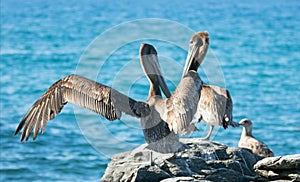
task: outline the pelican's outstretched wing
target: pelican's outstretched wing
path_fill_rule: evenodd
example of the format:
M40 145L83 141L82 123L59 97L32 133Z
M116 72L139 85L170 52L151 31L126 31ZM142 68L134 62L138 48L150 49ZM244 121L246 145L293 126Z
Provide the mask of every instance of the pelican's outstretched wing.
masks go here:
M144 117L150 113L149 105L143 102L138 102L115 90L109 87L91 80L84 77L73 74L63 78L55 83L36 101L17 127L15 134L16 136L22 128L24 128L20 141L27 141L33 129L34 129L33 139L35 140L39 131L44 132L47 123L49 119L52 120L61 110L68 101L91 110L101 115L110 121L120 119L122 112L137 117Z

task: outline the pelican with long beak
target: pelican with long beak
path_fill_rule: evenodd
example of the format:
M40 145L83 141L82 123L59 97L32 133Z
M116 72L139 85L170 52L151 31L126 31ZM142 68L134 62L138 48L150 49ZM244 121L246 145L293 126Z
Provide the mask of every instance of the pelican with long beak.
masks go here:
M163 77L158 60L157 52L153 46L148 44L142 44L140 50L140 61L144 72L150 83L150 87L147 102L151 110L151 114L141 119L141 123L145 139L148 144L148 148L162 153L178 151L185 148L186 146L179 142L179 135L171 131L167 123L161 118L161 113L165 112L165 107L162 107L167 99L171 97L171 94ZM168 98L163 99L161 94L160 87L164 94Z
M197 121L202 121L210 125L210 129L207 135L203 140L209 140L214 127L215 126L222 126L226 129L230 125L234 127L238 127L238 124L232 121L232 100L229 93L227 89L216 86L205 84L203 84L199 95L201 95L200 100L193 100L191 104L198 104L194 107L197 108L194 116L196 119L191 122L192 129ZM191 70L196 70L202 62L206 53L207 49L198 49L202 46L209 43L209 38L207 32L202 32L198 33L195 33L190 40L190 44L187 61L186 62L183 73L183 79L187 73Z
M121 118L122 113L130 115L141 119L141 123L146 141L149 145L149 148L159 152L173 152L179 150L182 146L178 138L178 133L185 134L195 130L194 126L191 122L196 111L197 105L200 98L200 91L202 86L202 82L197 72L198 67L202 62L208 49L209 41L209 37L207 32L201 32L194 35L191 40L186 63L186 72L173 94L170 96L170 92L161 74L155 49L151 46L144 44L140 50L142 66L150 82L149 96L146 102L139 102L121 93L114 89L81 76L73 74L63 78L55 83L38 99L20 122L15 132L15 136L23 129L20 141L27 141L34 129L33 139L35 140L40 130L43 133L47 124L48 120L52 120L62 109L65 104L69 102L89 109L101 115L105 118L111 121ZM161 99L160 87L165 95L171 98Z
M178 134L182 134L184 135L196 130L195 126L191 122L196 111L200 96L200 91L202 87L202 81L198 75L197 70L204 58L209 46L209 37L207 32L199 32L192 37L186 62L186 72L172 95L171 95L165 82L162 76L158 62L157 53L153 46L146 44L140 52L141 56L141 63L144 71L150 82L150 88L147 102L151 108L152 113L147 117L152 117L156 119L150 119L146 117L145 121L141 122L145 138L153 150L154 147L157 151L162 146L170 151L179 150L177 149L186 147L179 142L178 141ZM159 85L167 98L163 99L158 87ZM154 83L160 83L155 85Z
M162 118L167 122L171 131L185 135L191 132L196 130L196 128L192 122L194 115L197 110L197 106L201 95L202 81L197 72L200 65L203 61L208 49L209 45L209 36L207 32L198 32L193 35L190 40L189 49L186 61L185 66L184 72L181 80L171 97L165 100L165 104L160 104L166 109L160 109L164 112L161 113Z
M150 88L150 90L149 95L147 102L151 105L154 105L155 109L160 115L161 119L167 123L170 131L176 134L182 134L184 135L196 130L196 128L192 122L194 115L197 111L197 107L200 97L202 85L202 81L197 72L197 71L205 56L207 52L209 44L209 36L207 32L198 32L191 37L188 54L186 61L185 70L181 80L174 92L169 98L169 94L166 95L167 99L162 99L160 93L153 94ZM158 63L157 58L148 56L148 58L144 58L142 51L141 54L141 62L146 75L155 69L149 70L154 67L145 66L150 63L153 65L152 61ZM162 136L155 134L151 138L152 141L156 141L162 138ZM163 83L159 83L160 86L164 86L161 90L167 90L167 86ZM157 128L152 128L146 131L154 133ZM155 82L152 78L148 76L150 82ZM160 74L159 78L160 76L162 79L161 72L156 70L156 73ZM147 52L156 52L152 45L151 47L153 50ZM155 87L151 83L150 87ZM145 124L147 122L141 122ZM146 126L145 128L150 128Z
M124 113L141 119L141 123L145 136L145 141L149 144L149 148L159 152L172 152L180 149L182 145L179 141L178 135L170 131L167 124L161 118L155 107L155 100L161 99L161 89L167 97L170 97L170 92L162 76L158 62L156 50L151 46L143 43L140 50L142 66L150 82L149 96L146 102L139 102L121 93L114 89L81 76L72 74L59 80L55 83L38 99L20 122L15 132L15 136L23 129L20 141L27 141L33 131L33 140L35 140L39 132L44 133L48 120L52 120L63 108L68 102L87 108L101 115L108 120L112 121L121 118L123 112Z
M196 83L202 82L197 73L197 69L203 61L207 51L209 43L209 36L207 32L198 32L193 35L190 40L189 50L184 69L181 82L180 83L173 94L170 99L166 100L168 108L167 111L163 109L158 110L168 114L166 115L162 114L162 118L169 124L170 129L176 133L179 132L183 134L187 134L198 129L194 125L197 121L202 121L211 126L207 136L201 139L205 140L209 140L215 125L216 126L222 126L226 129L229 125L233 127L240 126L232 120L232 112L233 106L231 97L229 92L227 89L212 85L202 84L199 93L194 92L198 89ZM191 121L193 117L197 119ZM170 107L174 110L168 110Z

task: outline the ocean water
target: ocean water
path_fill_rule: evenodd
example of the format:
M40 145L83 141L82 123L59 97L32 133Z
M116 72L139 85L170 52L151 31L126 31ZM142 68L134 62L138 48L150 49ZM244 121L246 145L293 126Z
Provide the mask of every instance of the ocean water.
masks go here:
M80 73L117 89L135 99L146 100L148 92L148 83L142 72L138 59L139 44L143 42L149 42L156 46L160 58L162 70L168 81L169 88L173 91L180 78L185 59L189 36L187 29L191 31L208 31L210 35L210 54L218 64L214 69L198 70L204 81L214 84L209 74L215 75L221 70L220 74L216 83L226 87L230 91L234 104L234 120L238 121L246 116L254 122L253 134L264 142L278 155L300 153L300 72L300 4L297 0L285 1L253 1L249 4L241 1L213 1L205 2L192 1L136 2L130 1L110 2L94 0L86 1L39 1L1 0L1 23L0 82L1 86L0 125L0 142L1 146L0 181L98 181L104 173L107 164L113 154L130 150L145 142L137 119L125 116L121 121L110 122L89 111L70 104L66 105L62 112L53 120L49 122L44 134L39 136L34 143L31 138L27 143L21 143L13 134L19 122L31 106L53 82L72 73ZM219 128L213 135L213 140L232 146L237 146L242 128L230 128L226 130ZM126 22L137 21L143 22L137 26L124 26L116 37L104 34ZM125 41L140 32L155 32L159 38L149 36L145 33L144 37ZM200 131L186 137L202 137L208 129L205 125L198 124ZM154 18L150 27L140 25L150 20L147 18ZM174 38L184 45L171 43ZM114 47L116 40L121 42L118 47ZM175 26L186 27L185 32ZM161 25L162 20L170 23ZM106 61L100 66L101 59ZM208 65L213 63L204 61Z

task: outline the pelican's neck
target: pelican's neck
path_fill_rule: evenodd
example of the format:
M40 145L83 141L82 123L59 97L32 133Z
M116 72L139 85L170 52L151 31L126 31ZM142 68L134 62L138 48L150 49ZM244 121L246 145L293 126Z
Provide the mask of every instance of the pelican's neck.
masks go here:
M243 128L242 135L245 136L252 136L252 126L244 126Z
M161 92L158 84L156 84L150 83L150 87L148 96L148 100L153 97L156 96L161 96Z

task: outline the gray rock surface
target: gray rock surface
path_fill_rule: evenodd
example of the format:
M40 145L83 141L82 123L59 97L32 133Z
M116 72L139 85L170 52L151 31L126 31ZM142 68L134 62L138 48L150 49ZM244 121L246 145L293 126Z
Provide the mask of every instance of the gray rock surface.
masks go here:
M271 157L265 158L257 162L254 166L255 171L260 175L268 179L269 180L292 181L300 181L300 154L296 154L292 155L274 157Z
M141 181L145 182L150 181L176 182L191 181L265 181L265 179L256 174L253 168L253 165L262 158L253 154L250 150L227 146L219 143L208 141L204 141L197 139L184 139L180 141L184 143L189 147L183 151L174 153L163 154L152 151L146 148L146 143L132 151L122 153L114 156L109 164L101 181Z

